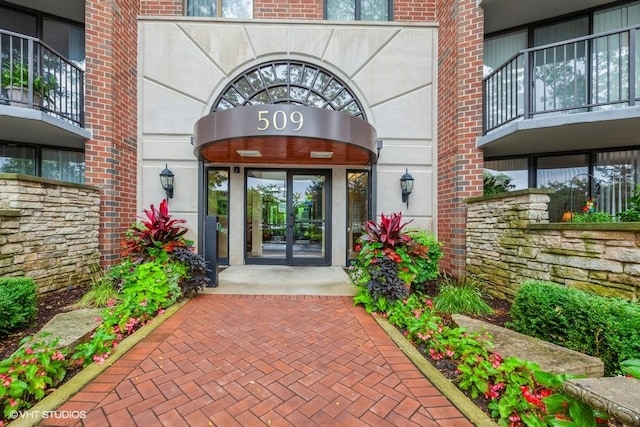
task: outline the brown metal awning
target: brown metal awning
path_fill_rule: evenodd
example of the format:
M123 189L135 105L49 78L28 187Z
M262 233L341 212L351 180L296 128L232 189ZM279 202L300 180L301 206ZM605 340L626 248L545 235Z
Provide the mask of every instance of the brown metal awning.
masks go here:
M209 114L196 122L194 130L194 152L197 157L209 162L222 163L253 163L310 165L323 164L346 165L368 165L377 161L377 135L374 127L364 120L341 112L311 107L286 104L267 104L263 105L238 107Z

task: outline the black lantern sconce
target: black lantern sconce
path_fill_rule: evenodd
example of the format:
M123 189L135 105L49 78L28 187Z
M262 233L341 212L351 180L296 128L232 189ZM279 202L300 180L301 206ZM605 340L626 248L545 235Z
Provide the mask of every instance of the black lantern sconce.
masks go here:
M168 169L167 164L165 164L165 167L160 174L160 178L161 184L166 193L167 198L169 199L173 197L174 185L174 175L172 171Z
M402 192L402 202L406 204L408 209L409 205L409 196L412 192L413 189L414 179L408 172L408 167L405 174L400 178L400 184Z

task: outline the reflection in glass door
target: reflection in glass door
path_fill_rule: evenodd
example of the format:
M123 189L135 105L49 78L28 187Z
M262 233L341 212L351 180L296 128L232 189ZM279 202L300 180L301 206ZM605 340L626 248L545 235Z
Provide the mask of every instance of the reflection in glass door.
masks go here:
M348 194L347 199L347 258L348 266L356 258L358 254L356 249L359 239L365 232L365 224L370 217L369 200L369 171L349 171L347 175Z
M211 168L207 170L207 215L218 217L218 240L217 244L218 258L218 264L223 265L228 265L228 229L229 171L228 169L215 169Z
M246 263L298 265L330 265L330 242L328 226L329 222L329 173L324 171L248 170L246 184Z

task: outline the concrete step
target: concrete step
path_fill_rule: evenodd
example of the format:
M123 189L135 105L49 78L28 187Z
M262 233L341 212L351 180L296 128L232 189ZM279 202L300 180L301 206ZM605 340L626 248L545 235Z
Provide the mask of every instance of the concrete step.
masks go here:
M568 380L562 385L565 392L583 401L593 408L597 409L609 414L616 419L623 423L625 427L640 427L640 380L634 378L620 377L607 377L603 378L589 378Z
M471 332L488 333L493 336L494 351L504 358L509 357L516 357L536 363L544 371L556 374L567 373L592 377L602 377L604 373L604 364L600 359L590 356L535 338L498 326L462 315L454 314L452 318L455 323Z

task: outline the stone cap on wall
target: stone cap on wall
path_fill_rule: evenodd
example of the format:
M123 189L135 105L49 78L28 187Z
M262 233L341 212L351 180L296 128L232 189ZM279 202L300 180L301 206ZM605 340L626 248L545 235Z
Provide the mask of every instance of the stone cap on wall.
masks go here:
M546 189L528 188L530 189L525 189L484 196L479 196L467 198L463 201L466 203L473 203L505 198L517 197L525 195L533 195L544 194L546 195L555 193L555 190L551 189Z
M587 222L583 223L563 222L557 222L553 223L535 223L528 224L527 228L537 230L578 230L601 231L623 231L636 232L640 231L640 222L623 222L603 223Z
M85 184L81 184L39 177L31 175L22 174L16 173L0 173L0 179L31 182L52 185L62 186L76 188L80 188L93 191L100 191L99 187Z

